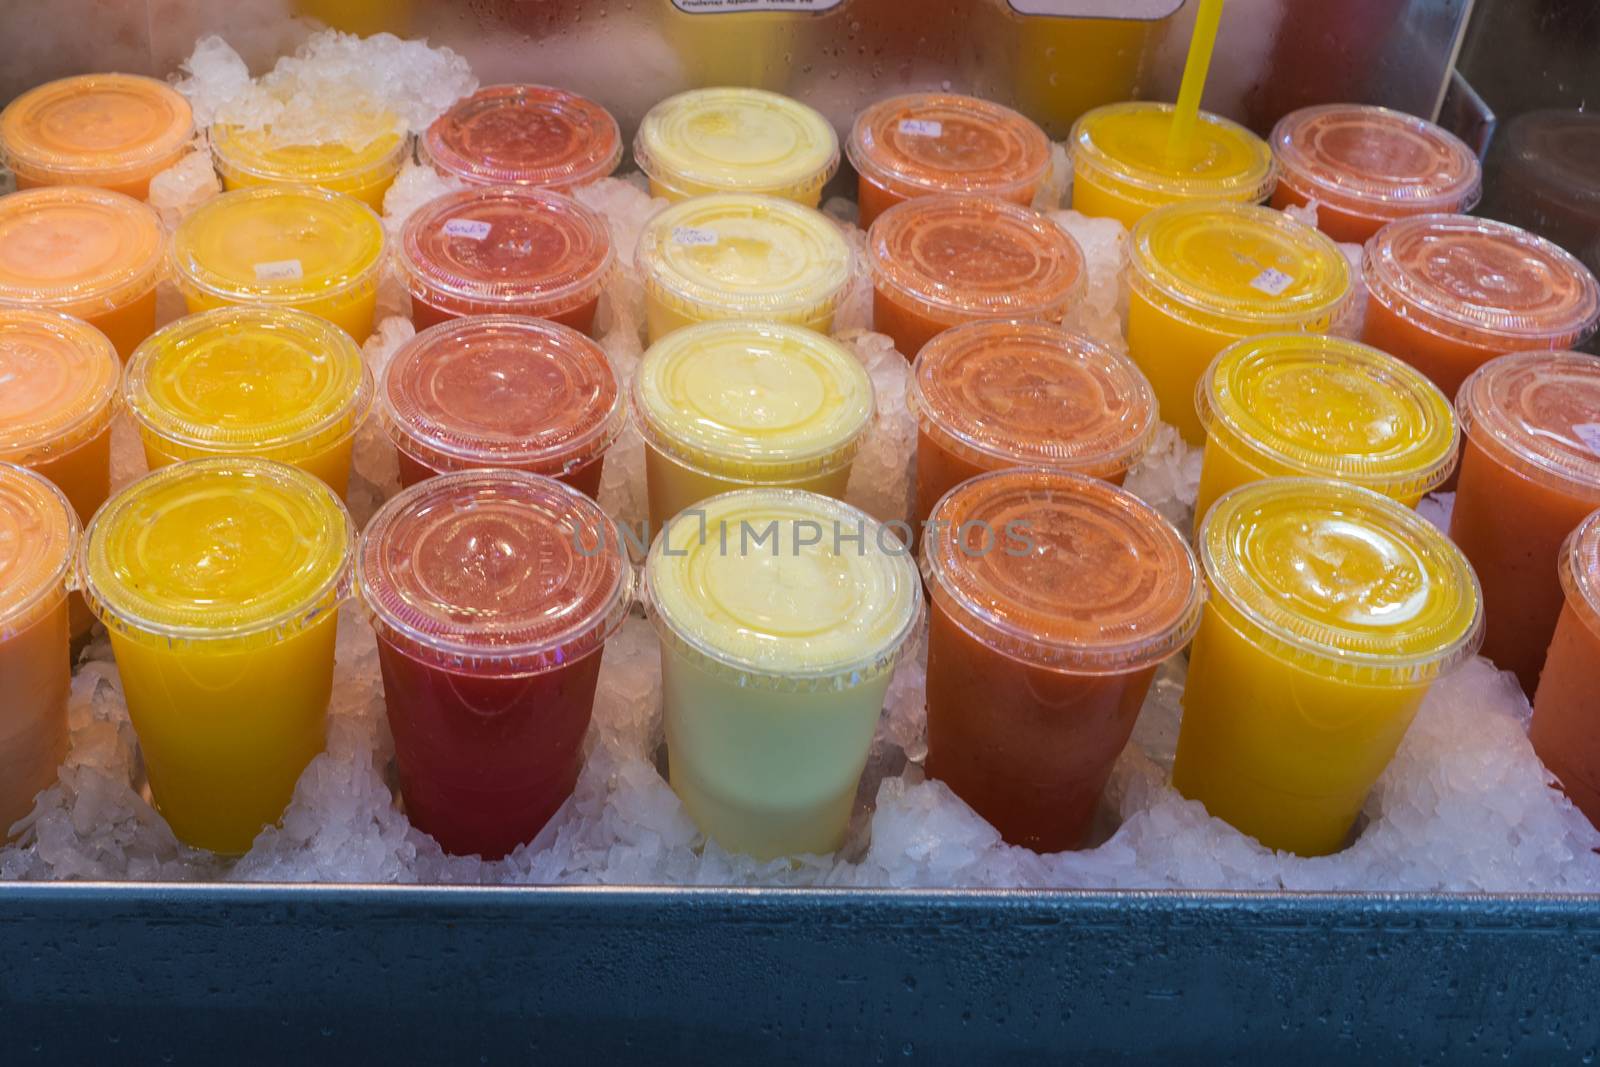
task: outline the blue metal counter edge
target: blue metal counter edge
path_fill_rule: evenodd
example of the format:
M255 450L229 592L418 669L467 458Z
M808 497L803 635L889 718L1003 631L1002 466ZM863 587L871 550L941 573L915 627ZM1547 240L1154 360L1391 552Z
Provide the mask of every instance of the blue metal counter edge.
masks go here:
M878 1062L904 1058L963 1062L1092 1056L1099 1064L1197 1057L1242 1061L1292 1055L1299 1064L1361 1060L1589 1062L1600 1043L1600 899L1055 892L884 892L787 890L261 886L129 886L26 884L0 887L0 1063L272 1063L364 1061L515 1063L584 1057L599 1062Z

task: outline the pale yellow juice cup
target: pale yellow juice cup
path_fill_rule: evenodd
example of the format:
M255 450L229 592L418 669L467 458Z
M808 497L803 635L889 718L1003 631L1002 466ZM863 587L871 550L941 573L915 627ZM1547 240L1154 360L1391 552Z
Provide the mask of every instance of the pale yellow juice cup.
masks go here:
M353 125L350 140L310 144L285 143L275 136L271 127L252 129L221 125L211 127L210 134L213 159L227 191L255 187L309 185L351 196L381 213L386 192L409 154L409 140L392 114L380 113L363 114Z

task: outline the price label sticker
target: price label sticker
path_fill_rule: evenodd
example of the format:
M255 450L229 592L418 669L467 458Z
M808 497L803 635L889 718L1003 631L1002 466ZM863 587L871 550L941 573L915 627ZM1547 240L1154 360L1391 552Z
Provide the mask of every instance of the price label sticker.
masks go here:
M718 244L719 240L717 233L706 229L690 227L674 227L672 237L675 244L690 246L710 246Z
M254 272L257 280L263 282L293 280L303 279L303 268L301 262L297 259L279 261L263 262L254 265Z
M1587 423L1573 425L1573 431L1590 451L1590 452L1600 457L1600 423Z
M452 219L445 222L443 232L450 236L461 237L476 241L481 241L487 238L491 231L491 224L483 221L460 219Z
M924 120L906 119L899 123L899 132L909 136L936 138L942 136L942 123L932 120Z
M1255 277L1250 283L1253 288L1272 296L1280 296L1293 284L1295 279L1291 276L1275 269L1268 268Z

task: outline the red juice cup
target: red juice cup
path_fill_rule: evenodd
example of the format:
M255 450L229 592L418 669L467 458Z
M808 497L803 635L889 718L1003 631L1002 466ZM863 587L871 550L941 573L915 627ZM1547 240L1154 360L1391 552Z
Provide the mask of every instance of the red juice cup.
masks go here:
M923 541L921 564L931 604L927 675L928 775L941 779L1011 842L1045 853L1084 845L1102 789L1130 735L1156 667L1188 645L1199 624L1203 595L1199 565L1179 532L1135 496L1102 481L1064 472L1019 469L982 475L955 488L934 507Z
M1600 737L1594 726L1600 719L1600 512L1594 512L1569 536L1560 554L1558 572L1565 599L1533 701L1534 712L1528 735L1533 747L1576 806L1595 824L1600 826Z
M622 625L632 601L633 576L615 527L595 502L552 480L518 471L466 471L428 480L395 496L369 523L358 551L356 580L378 638L379 659L403 799L411 821L451 853L497 859L532 839L570 796L579 775L605 641Z
M1457 412L1465 443L1449 534L1473 565L1481 582L1486 627L1482 653L1503 669L1516 672L1526 692L1533 694L1564 602L1557 566L1565 539L1600 502L1600 360L1581 354L1533 352L1505 356L1487 363L1464 384L1457 398Z
M617 122L603 107L580 95L540 85L514 84L486 87L461 100L432 123L421 140L424 158L443 174L452 175L474 185L515 185L540 187L566 192L611 175L624 152Z
M415 212L404 226L396 261L413 299L413 321L420 330L454 318L488 314L514 314L548 319L590 334L600 293L612 269L614 255L607 227L601 218L567 197L542 190L506 186L466 190L439 197Z
M622 391L604 351L587 336L560 324L518 316L480 316L446 322L423 331L397 350L383 373L378 390L379 419L399 454L401 481L405 487L446 472L486 468L519 470L556 478L594 499L598 495L605 454L620 432L627 416Z

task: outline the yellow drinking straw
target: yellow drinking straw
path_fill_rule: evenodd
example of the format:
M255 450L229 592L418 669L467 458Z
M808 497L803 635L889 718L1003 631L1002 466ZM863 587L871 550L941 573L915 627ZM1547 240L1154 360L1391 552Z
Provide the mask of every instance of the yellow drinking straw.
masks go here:
M1181 159L1188 152L1197 125L1201 102L1217 37L1224 0L1200 0L1196 22L1170 130L1167 151L1168 159Z

